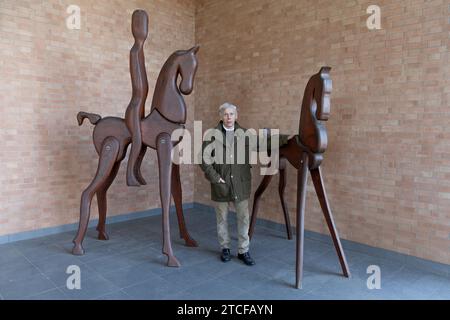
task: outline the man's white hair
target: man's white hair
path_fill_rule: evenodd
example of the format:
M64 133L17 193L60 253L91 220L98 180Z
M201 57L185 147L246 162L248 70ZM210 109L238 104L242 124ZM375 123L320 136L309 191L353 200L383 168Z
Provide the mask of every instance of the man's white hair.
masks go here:
M237 107L234 105L230 103L226 102L219 107L219 112L220 116L224 116L223 115L225 111L225 110L230 108L234 110L236 117L237 115Z

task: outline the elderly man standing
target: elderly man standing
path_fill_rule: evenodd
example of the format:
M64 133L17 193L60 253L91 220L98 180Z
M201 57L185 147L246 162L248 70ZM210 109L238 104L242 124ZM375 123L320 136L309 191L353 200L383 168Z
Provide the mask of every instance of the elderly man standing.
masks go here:
M202 151L202 160L201 167L206 177L211 184L211 198L215 203L215 208L217 223L217 230L219 243L222 249L220 258L223 262L227 262L231 260L230 243L230 239L228 227L228 206L232 202L236 210L237 218L238 240L238 258L246 264L250 266L256 263L251 257L249 251L250 242L248 234L249 228L249 216L248 201L251 191L251 166L249 162L249 143L245 133L247 130L239 125L236 121L238 116L237 107L229 103L224 103L219 109L220 121L216 127L216 133L213 140L203 142ZM223 148L222 157L217 161L217 157L204 152L206 147L215 140L216 147ZM289 137L286 135L279 135L280 140L279 145L286 144ZM239 156L245 153L244 161L239 161ZM238 150L238 146L245 146L245 150ZM245 143L240 143L243 138ZM219 160L223 158L223 162Z

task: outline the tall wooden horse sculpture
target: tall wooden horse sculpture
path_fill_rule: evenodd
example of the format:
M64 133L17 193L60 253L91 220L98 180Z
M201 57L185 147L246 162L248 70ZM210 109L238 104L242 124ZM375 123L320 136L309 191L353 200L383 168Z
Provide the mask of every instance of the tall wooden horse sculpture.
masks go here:
M143 115L139 124L142 144L137 151L139 156L137 169L131 168L141 184L145 183L139 173L139 166L146 148L149 147L157 150L159 173L159 185L163 217L163 245L162 252L168 257L167 266L181 266L172 251L169 226L169 215L170 197L172 193L175 203L179 226L180 236L184 239L187 246L197 246L196 242L190 237L185 224L182 208L182 193L180 180L179 165L172 163L171 155L173 148L179 141L171 142L171 133L177 129L183 129L186 121L186 107L182 94L188 95L192 92L197 66L196 54L199 47L194 47L189 50L179 50L170 55L160 71L155 88L152 104L151 113L144 118L142 109L136 108L138 116ZM96 114L81 112L76 115L80 126L86 117L94 126L93 139L96 151L99 155L99 162L96 174L89 186L83 191L81 200L79 228L75 238L72 253L76 255L85 254L82 245L88 224L90 213L90 207L93 196L97 195L99 211L98 238L102 240L107 240L108 236L105 230L106 210L106 193L116 176L121 162L125 157L128 145L132 142L132 133L124 120L117 117L109 117L103 118ZM136 105L142 108L146 98L146 73L143 61L143 47L142 43L138 46L133 46L130 55L130 64L133 89L133 96L130 105ZM145 39L147 32L145 27L147 18L145 11L139 10L133 14L132 25L136 41ZM178 86L178 76L182 77Z
M279 188L279 194L285 219L288 239L292 238L288 209L284 196L284 192L286 184L286 166L288 162L297 169L297 189L296 262L296 288L301 288L303 272L304 219L307 181L307 169L310 171L315 189L338 255L344 276L350 277L350 272L332 215L328 199L325 190L320 165L327 146L327 133L322 121L327 121L330 113L330 96L332 88L332 82L329 76L330 67L322 67L319 72L310 78L305 89L302 105L299 127L299 135L289 140L287 145L279 148L279 169L280 173ZM254 230L260 199L270 182L273 176L267 174L263 179L255 193L249 235L252 236Z

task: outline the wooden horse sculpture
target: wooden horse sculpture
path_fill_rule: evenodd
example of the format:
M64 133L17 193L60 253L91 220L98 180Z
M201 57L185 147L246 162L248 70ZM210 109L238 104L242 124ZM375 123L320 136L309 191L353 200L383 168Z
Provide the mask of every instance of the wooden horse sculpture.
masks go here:
M330 67L322 67L319 72L311 77L306 86L303 99L299 127L299 135L289 140L287 145L280 147L279 152L279 169L280 173L279 188L279 194L285 219L288 239L292 238L288 209L284 196L284 192L286 184L286 166L288 162L297 169L297 213L296 238L297 242L296 257L296 288L301 288L303 272L304 219L307 179L307 169L310 171L315 189L338 255L344 276L350 277L350 273L344 253L332 215L328 199L325 190L320 165L327 146L327 133L322 121L327 121L330 113L330 96L332 88L332 83L329 75ZM255 193L249 235L252 236L258 211L260 198L272 179L273 175L266 175L259 186Z
M170 55L160 71L155 88L152 104L151 113L144 118L142 109L136 108L134 116L142 116L139 123L142 147L138 148L137 169L131 168L141 184L146 184L139 172L139 167L147 146L157 150L159 173L159 186L163 217L163 246L162 251L168 258L167 265L177 267L181 265L173 254L171 245L169 225L169 215L170 197L172 193L175 203L180 233L180 237L184 239L187 246L197 246L196 242L190 237L185 224L182 208L182 193L180 180L179 165L172 163L171 155L173 148L179 141L171 142L171 133L177 129L183 129L186 121L186 107L182 94L188 95L192 92L197 66L196 54L199 48L197 45L189 50L179 50ZM108 237L105 228L106 212L107 208L106 193L116 176L121 162L125 157L128 146L133 141L132 136L133 124L128 126L124 119L116 117L109 117L103 118L96 114L81 112L76 115L80 126L86 117L94 126L93 139L96 151L99 155L99 162L96 174L89 186L83 191L81 200L79 228L75 238L72 253L76 255L85 254L82 245L88 224L90 213L90 207L93 196L97 195L99 211L98 238L106 241ZM148 89L143 54L143 44L133 46L130 55L130 65L133 89L133 96L129 107L139 106L143 108ZM140 10L133 12L132 26L136 41L142 41L147 35L146 23L147 19L145 11ZM178 76L182 77L178 86Z

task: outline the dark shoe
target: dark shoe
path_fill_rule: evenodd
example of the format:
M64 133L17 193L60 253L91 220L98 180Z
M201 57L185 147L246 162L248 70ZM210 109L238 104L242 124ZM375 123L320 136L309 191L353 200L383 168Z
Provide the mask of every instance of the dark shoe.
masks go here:
M246 252L242 254L238 254L238 258L244 262L245 264L250 266L255 265L255 261L251 258L249 252Z
M224 248L226 249L222 249L221 259L223 262L227 262L231 260L231 256L230 249Z

